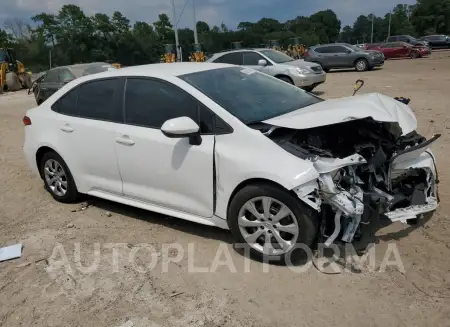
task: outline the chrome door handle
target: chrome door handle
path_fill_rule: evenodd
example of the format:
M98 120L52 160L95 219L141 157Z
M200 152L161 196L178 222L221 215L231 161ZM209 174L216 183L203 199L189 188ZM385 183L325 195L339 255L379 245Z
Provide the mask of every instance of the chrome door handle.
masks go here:
M60 127L60 129L64 132L70 133L74 131L74 129L67 124Z
M123 137L118 137L116 138L116 142L123 145L131 146L135 144L136 143L127 136L121 136Z

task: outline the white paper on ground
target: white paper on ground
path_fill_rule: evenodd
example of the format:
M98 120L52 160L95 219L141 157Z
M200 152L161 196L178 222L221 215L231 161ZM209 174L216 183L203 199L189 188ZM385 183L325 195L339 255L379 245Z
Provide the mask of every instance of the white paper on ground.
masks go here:
M1 248L0 249L0 262L12 259L21 257L22 251L22 244L16 244L14 245Z

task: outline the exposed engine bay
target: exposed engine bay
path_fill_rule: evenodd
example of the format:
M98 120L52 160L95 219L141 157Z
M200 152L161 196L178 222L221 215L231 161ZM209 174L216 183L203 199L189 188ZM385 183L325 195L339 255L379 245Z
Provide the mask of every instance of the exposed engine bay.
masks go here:
M427 212L435 211L438 203L437 188L437 171L433 154L428 150L430 144L441 136L437 135L428 140L414 131L404 136L398 123L376 121L371 118L363 118L344 122L337 124L305 129L293 129L262 124L256 128L288 152L305 160L311 161L320 175L317 181L318 186L314 192L306 194L299 194L300 198L310 206L321 212L321 236L327 246L336 241L350 242L362 236L362 227L383 216L393 221L409 222Z

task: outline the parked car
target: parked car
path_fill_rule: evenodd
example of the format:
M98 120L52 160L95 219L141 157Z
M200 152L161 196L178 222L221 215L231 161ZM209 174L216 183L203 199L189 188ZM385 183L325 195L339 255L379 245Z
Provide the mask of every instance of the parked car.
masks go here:
M419 58L430 54L429 48L422 46L413 46L407 43L403 42L390 42L386 43L369 44L365 46L367 50L376 50L382 52L386 59L407 57L414 58Z
M428 42L423 40L419 40L409 35L395 35L397 36L392 36L388 37L387 42L404 42L414 46L424 46L429 47L429 43Z
M95 62L96 63L78 64L58 67L50 69L44 74L36 79L30 87L29 92L30 94L31 89L34 94L36 102L39 106L42 103L60 88L69 82L79 77L109 70L115 70L116 68L109 63L99 62Z
M327 72L331 69L336 68L349 68L353 67L358 71L363 71L370 70L376 67L382 66L384 63L384 57L382 53L378 51L367 50L344 43L335 43L333 44L318 45L310 48L308 50L304 55L305 61L317 63L321 65L323 69Z
M429 148L439 135L427 140L416 132L417 122L413 112L407 105L390 97L376 93L329 100L324 100L280 80L249 68L222 64L175 63L138 66L82 77L64 86L39 106L28 111L23 119L25 126L25 142L23 147L26 159L33 172L42 178L49 193L59 202L74 202L80 193L86 194L199 223L231 230L237 243L247 247L255 254L275 259L290 257L297 243L310 245L319 238L330 244L336 241L350 242L371 228L360 228L385 216L391 221L406 221L434 211L438 205L435 158Z
M419 39L419 40L428 42L429 46L433 49L446 48L450 48L450 37L446 35L430 35L428 36L424 36Z
M307 91L311 92L315 88L326 81L326 74L318 64L306 62L302 59L295 60L282 52L266 48L260 48L258 49L244 49L222 52L214 54L207 62L216 63L225 63L245 66L262 72L280 79L286 82L302 88Z

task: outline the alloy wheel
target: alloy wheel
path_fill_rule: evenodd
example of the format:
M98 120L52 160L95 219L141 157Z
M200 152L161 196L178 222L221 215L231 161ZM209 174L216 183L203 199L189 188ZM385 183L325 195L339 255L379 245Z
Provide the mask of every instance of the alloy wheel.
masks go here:
M289 252L295 247L299 234L299 225L292 211L283 203L271 197L262 196L248 200L241 208L238 217L238 222L240 233L247 243L255 250L265 255L282 255Z
M359 71L364 71L366 68L366 62L363 60L361 60L357 62L356 65L356 69Z
M68 181L66 173L64 169L60 163L53 159L50 159L45 162L44 167L44 176L47 184L51 191L56 195L62 197L67 193Z

